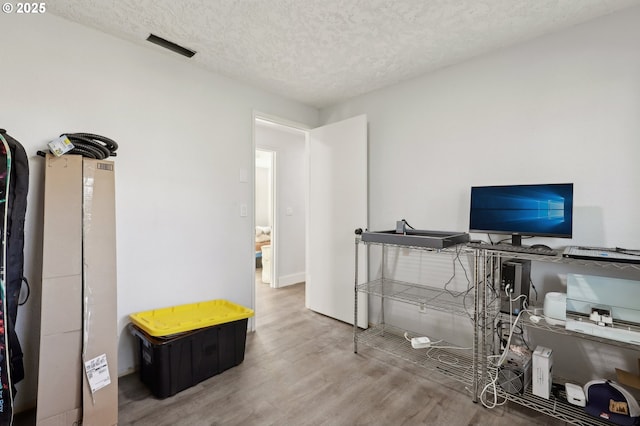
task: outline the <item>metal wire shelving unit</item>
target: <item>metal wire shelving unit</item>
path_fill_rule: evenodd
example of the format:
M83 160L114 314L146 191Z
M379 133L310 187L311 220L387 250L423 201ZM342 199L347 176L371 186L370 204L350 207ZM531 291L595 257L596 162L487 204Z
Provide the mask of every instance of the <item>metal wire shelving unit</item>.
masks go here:
M469 386L473 386L473 374L474 370L473 357L467 350L430 348L414 350L404 336L404 330L388 325L371 326L358 335L358 343L379 350L429 370L443 375ZM449 346L450 344L441 340L438 345Z
M358 285L357 290L361 292L377 296L407 303L419 306L424 309L428 308L439 311L453 313L459 315L466 315L468 312L467 307L471 310L474 306L474 299L473 294L469 294L455 295L440 288L421 285L388 279L383 278Z
M473 392L473 400L477 401L478 373L478 356L476 351L478 335L475 315L477 311L478 287L472 286L463 291L451 291L445 288L418 282L411 282L387 277L385 267L386 257L389 249L409 250L415 252L419 257L423 254L434 255L447 255L455 261L458 256L465 255L473 256L475 252L460 244L445 248L434 248L375 242L364 242L356 236L356 265L354 318L358 318L358 295L373 296L380 299L381 319L378 324L371 324L364 331L354 325L354 353L358 353L358 345L366 346L386 353L464 384ZM473 324L473 349L461 349L443 340L439 340L432 348L414 349L405 336L406 331L385 322L385 301L393 301L416 306L422 311L437 311L462 317L470 317ZM363 283L359 282L357 267L359 250L369 246L380 246L382 255L380 277ZM421 258L418 263L430 261ZM470 278L470 283L476 282L475 278Z
M484 291L479 291L478 316L481 332L479 338L479 369L480 383L484 386L490 382L490 377L487 371L490 345L486 338L493 334L496 319L506 314L495 315L495 309L494 284L499 278L495 272L502 259L515 258L544 262L564 264L575 266L594 267L612 271L618 270L635 271L640 271L640 264L607 262L565 258L561 256L536 255L493 250L488 246L484 248L477 248L476 260L478 273L475 277L483 277L484 285ZM521 393L507 393L499 386L495 386L497 396L532 409L571 424L586 426L591 425L610 425L610 423L589 415L581 408L567 402L564 390L560 390L548 400L532 394L530 385ZM540 330L552 333L571 336L600 343L626 348L638 349L638 345L608 339L567 330L562 326L547 324L544 320L535 322L530 320L530 316L524 312L519 324L524 328ZM629 330L640 331L640 327L629 325ZM558 377L554 381L563 382Z
M569 404L566 399L566 395L564 391L560 390L557 395L552 395L548 400L535 395L531 391L531 385L521 394L511 394L499 389L498 396L518 404L571 424L583 426L612 425L610 423L591 416L585 412L583 408Z
M358 294L380 298L381 320L363 331L354 325L354 352L358 353L358 345L376 349L462 383L472 391L473 402L477 402L481 395L480 389L490 388L488 394L529 408L568 423L584 426L611 424L586 413L583 408L568 403L563 389L559 389L548 400L532 394L530 385L521 392L508 393L497 384L491 387L490 363L489 358L494 357L491 340L495 332L496 321L504 315L499 312L499 298L496 291L496 284L500 278L497 269L503 259L520 259L582 267L596 267L606 271L640 271L640 265L636 264L594 261L566 258L560 255L551 256L495 250L488 245L484 247L459 245L437 249L419 246L374 242L364 242L356 236L355 318L357 318ZM385 253L388 248L457 256L473 256L473 285L466 291L456 293L435 285L387 277L384 265L375 279L360 283L358 275L358 258L360 246L382 246L381 264L385 264ZM457 349L443 341L438 343L448 349L413 349L405 336L406 331L385 323L384 300L419 306L421 310L432 310L471 318L473 333L473 351ZM567 330L561 326L548 324L544 321L531 321L528 314L523 314L519 324L525 329L534 329L636 350L639 346ZM640 327L624 324L629 330L640 331ZM431 260L424 257L419 261L427 263Z

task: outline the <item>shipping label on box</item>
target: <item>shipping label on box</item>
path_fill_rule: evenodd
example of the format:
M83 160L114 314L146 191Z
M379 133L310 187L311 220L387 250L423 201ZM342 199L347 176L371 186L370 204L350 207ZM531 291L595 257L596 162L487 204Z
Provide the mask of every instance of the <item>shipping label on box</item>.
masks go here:
M92 394L103 388L111 383L108 367L107 358L106 353L85 362L85 370Z
M61 135L60 137L48 143L49 148L51 153L58 157L59 157L68 152L72 150L74 146L71 142L66 135Z

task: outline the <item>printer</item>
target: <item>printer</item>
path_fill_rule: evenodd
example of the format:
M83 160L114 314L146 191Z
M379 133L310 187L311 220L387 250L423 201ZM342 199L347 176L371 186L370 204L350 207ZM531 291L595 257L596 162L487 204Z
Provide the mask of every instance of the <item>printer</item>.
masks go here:
M567 319L565 329L590 335L637 345L640 345L640 281L576 274L567 274L567 288L566 307Z

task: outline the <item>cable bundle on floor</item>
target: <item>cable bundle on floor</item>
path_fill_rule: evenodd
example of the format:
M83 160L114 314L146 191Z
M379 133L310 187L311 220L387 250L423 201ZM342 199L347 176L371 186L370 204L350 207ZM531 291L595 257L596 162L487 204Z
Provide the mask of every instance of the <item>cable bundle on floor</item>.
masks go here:
M88 133L64 133L60 136L66 136L73 145L75 147L66 153L71 154L75 154L90 158L99 159L104 159L112 156L116 156L116 151L118 147L117 143L111 139L104 136ZM38 155L45 156L45 152L39 150Z

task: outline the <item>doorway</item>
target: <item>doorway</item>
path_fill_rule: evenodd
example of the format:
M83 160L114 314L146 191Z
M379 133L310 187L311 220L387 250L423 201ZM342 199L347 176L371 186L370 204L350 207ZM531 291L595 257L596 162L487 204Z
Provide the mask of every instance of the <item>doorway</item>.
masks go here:
M353 283L353 233L356 228L366 229L368 221L368 155L367 118L364 114L314 128L310 128L254 113L254 148L271 150L277 153L278 161L275 171L274 202L272 261L273 290L297 283L304 286L305 308L330 317L367 328L367 298L358 298L358 318L354 318L355 297ZM299 171L297 175L290 174L283 164L291 153L278 145L286 134L295 134L299 143L288 144L289 149L295 147L299 155L297 160L285 162ZM299 189L303 195L289 199L283 197L284 188ZM260 305L256 297L256 288L253 284L253 303L258 318ZM359 257L357 269L367 271L366 258ZM266 128L277 136L269 140L260 134Z
M306 149L307 131L298 126L287 124L276 119L269 119L255 116L254 123L255 163L254 219L255 223L256 265L254 296L254 304L258 319L261 302L258 298L267 291L277 297L279 289L293 285L304 284L306 272L306 232L307 172Z
M275 244L274 235L275 179L275 151L256 148L255 153L255 195L254 199L255 213L255 239L256 261L256 285L265 284L275 288L275 283L272 264L273 258L273 252L272 248Z

